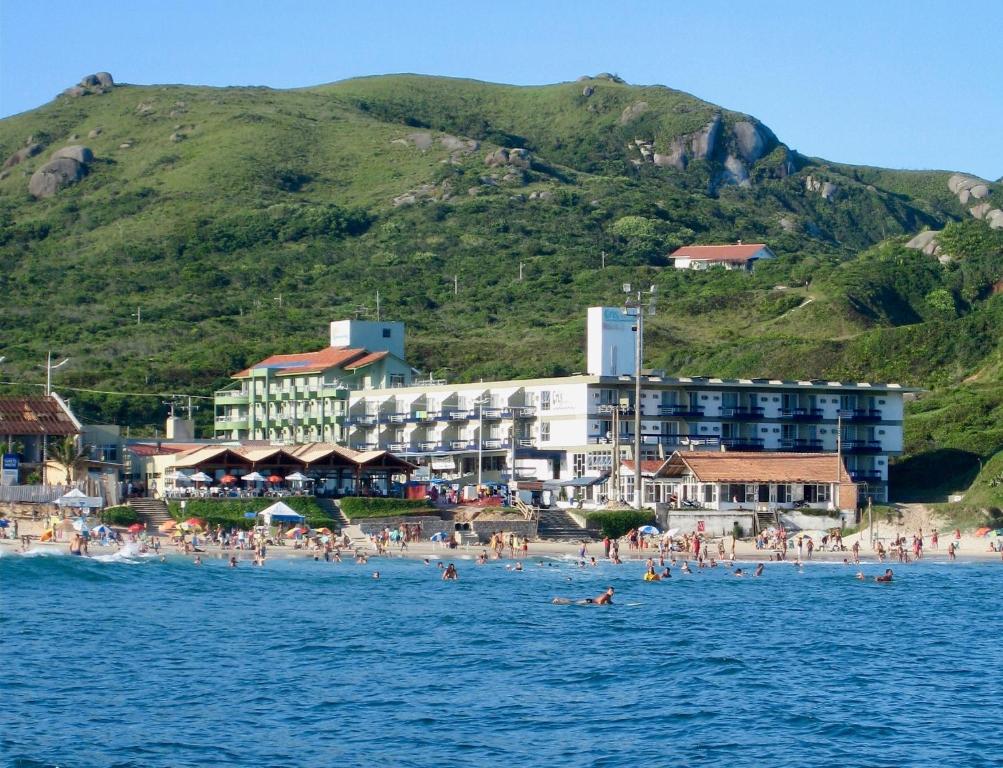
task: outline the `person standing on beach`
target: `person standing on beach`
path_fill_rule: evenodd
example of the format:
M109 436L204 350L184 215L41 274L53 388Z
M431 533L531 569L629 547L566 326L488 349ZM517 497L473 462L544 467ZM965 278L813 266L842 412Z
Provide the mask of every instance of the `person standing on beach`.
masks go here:
M931 534L931 545L932 549L937 550L938 548L939 536L938 529L934 528Z
M603 545L605 559L609 559L610 555L611 543L609 536L604 536L602 541Z

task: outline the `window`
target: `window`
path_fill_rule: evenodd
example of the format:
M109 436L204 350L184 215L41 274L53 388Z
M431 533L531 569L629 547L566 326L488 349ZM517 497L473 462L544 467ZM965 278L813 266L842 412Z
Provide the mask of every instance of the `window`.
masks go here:
M583 477L585 473L585 454L581 453L575 453L573 456L574 475L576 478Z
M545 421L540 423L539 428L539 434L541 442L546 442L550 440L550 423Z
M392 338L391 337L391 329L387 328L383 328L385 329L382 329L382 337L386 339Z
M804 485L804 500L808 503L824 503L829 501L829 485L814 484Z
M705 503L713 503L717 501L717 491L718 489L716 484L704 484L702 487L702 501Z
M542 391L539 393L540 401L540 410L549 410L551 405L551 391Z
M404 386L404 374L389 374L389 382L390 386Z
M778 484L776 487L776 501L779 503L790 503L792 499L792 494L791 485L787 484Z

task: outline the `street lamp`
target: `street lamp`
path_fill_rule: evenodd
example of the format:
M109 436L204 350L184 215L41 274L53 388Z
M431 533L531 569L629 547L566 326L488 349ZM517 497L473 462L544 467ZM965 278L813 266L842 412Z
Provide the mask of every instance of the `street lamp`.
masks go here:
M51 394L51 376L52 370L56 369L69 362L69 358L66 358L54 365L52 363L52 359L51 350L47 353L46 372L47 370L45 395L48 396Z
M648 310L649 314L654 315L655 309L656 285L651 285L647 291L636 290L636 299L632 294L631 284L627 283L622 286L627 297L625 303L625 310L634 309L637 321L636 328L635 372L634 431L634 453L635 475L634 489L635 501L635 509L641 512L643 497L642 489L641 452L641 367L643 352L643 325L644 315L643 296L645 292L649 294Z

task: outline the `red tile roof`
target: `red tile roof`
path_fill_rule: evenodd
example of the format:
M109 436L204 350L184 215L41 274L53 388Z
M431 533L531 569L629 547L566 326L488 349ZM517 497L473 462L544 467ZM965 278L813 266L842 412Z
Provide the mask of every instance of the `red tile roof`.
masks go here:
M55 397L0 397L0 435L48 435L65 436L78 434L80 431L67 411Z
M344 366L347 370L355 370L376 362L388 356L389 352L385 351L371 352L358 360Z
M744 483L768 482L775 483L828 483L837 482L837 458L835 453L798 453L683 451L674 453L659 475L664 476L676 475L683 467L688 468L699 482ZM851 478L843 462L839 461L838 483L852 483Z
M687 258L694 261L710 261L745 262L767 247L764 243L755 244L695 245L681 247L669 255L672 258Z
M250 368L234 374L233 378L248 377L253 369L262 368L272 368L274 375L292 375L310 373L318 373L333 367L344 367L354 360L370 355L365 349L357 349L342 347L328 347L315 352L271 356L257 363Z
M666 460L660 459L658 460L642 460L641 465L642 474L653 475L666 463ZM630 460L624 460L621 465L631 472L634 472L634 462Z

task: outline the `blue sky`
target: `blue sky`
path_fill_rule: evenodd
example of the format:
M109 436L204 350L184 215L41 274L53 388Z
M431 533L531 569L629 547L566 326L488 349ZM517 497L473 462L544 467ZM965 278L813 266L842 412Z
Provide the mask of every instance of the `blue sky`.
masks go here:
M676 2L562 2L346 2L311 0L178 0L84 3L55 0L0 0L0 117L39 106L88 73L107 69L121 82L296 87L370 74L416 72L521 84L538 84L571 80L582 74L611 71L633 83L669 85L723 106L757 116L798 152L844 162L896 167L962 170L993 179L1003 176L1003 69L998 62L999 39L992 4L965 9L954 3L920 0L872 2Z

